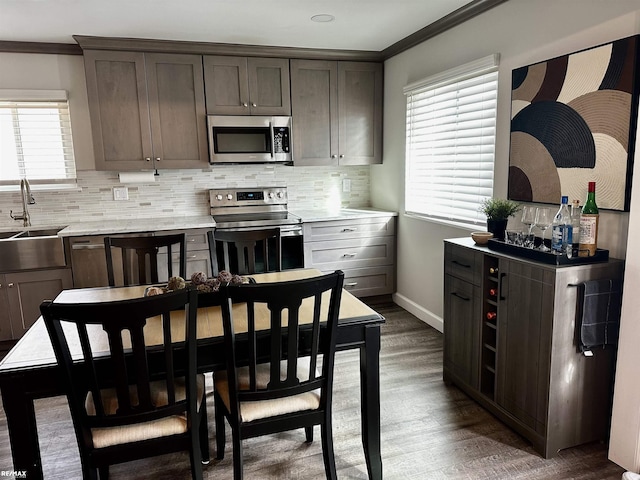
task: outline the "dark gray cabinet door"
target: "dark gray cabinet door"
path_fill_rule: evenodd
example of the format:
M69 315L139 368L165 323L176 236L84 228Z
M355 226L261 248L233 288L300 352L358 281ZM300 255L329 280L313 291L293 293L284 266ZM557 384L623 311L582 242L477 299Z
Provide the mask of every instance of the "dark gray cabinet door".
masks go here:
M480 288L453 276L446 274L444 278L445 282L444 289L444 363L445 377L450 374L460 381L474 389L478 389L480 331L481 315Z
M84 57L90 115L91 121L96 169L113 171L130 170L138 170L151 167L153 152L152 147L148 100L144 59L144 54L139 52L98 51L85 50Z
M202 57L198 55L156 54L145 54L145 61L149 101L150 120L155 168L201 168L208 164L208 152Z
M0 275L0 341L12 340L11 321L8 299L7 296L7 283L4 275Z
M206 96L206 109L208 114L231 115L291 115L289 68L289 59L222 56L203 56Z
M299 165L358 165L382 163L382 93L383 69L382 64L362 62L343 62L312 60L291 60L291 86L293 125L294 164Z
M294 163L301 166L308 165L338 165L338 116L337 79L337 63L333 61L307 60L291 60L291 87L293 126L292 138Z
M554 314L555 275L554 271L523 262L500 259L500 300L498 308L498 378L496 396L497 403L523 423L541 434L546 432L546 416L549 388L549 373L551 358L552 325Z
M338 62L338 106L339 128L339 165L361 165L382 163L382 108L383 86L383 64L358 62Z
M193 55L153 54L132 52L89 50L84 52L85 66L96 166L96 170L120 171L159 168L196 168L204 166L208 163L203 78L201 56Z

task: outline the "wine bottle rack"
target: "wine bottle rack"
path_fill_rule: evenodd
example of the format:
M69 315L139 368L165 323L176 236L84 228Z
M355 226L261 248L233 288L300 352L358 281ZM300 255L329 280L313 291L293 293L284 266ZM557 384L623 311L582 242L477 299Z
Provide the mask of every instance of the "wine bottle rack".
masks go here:
M483 297L482 320L481 337L482 343L481 356L480 389L483 394L491 399L495 399L496 365L498 322L499 274L499 265L498 258L492 256L486 255L484 259L483 268Z

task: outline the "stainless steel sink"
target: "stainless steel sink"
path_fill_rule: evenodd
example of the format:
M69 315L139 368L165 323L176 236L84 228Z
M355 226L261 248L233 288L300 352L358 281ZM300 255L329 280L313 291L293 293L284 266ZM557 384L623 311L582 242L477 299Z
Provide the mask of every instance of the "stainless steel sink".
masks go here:
M5 239L7 239L15 236L21 233L22 232L17 232L13 231L11 232L0 232L0 240Z
M0 236L0 272L47 268L54 267L65 267L66 263L62 238L56 235L64 227L47 229L35 229L19 232L3 232Z
M25 231L18 234L13 238L32 238L41 237L56 236L61 229L62 228L52 228L54 229L31 230Z

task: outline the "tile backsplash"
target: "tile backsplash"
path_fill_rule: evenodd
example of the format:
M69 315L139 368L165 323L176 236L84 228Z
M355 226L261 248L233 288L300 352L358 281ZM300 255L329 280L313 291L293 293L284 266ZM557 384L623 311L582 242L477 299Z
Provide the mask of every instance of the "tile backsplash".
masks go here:
M214 188L236 187L287 186L289 195L289 210L302 210L347 207L365 207L370 205L370 178L368 166L346 167L296 167L277 165L224 165L201 170L160 170L155 182L127 184L121 184L117 172L78 171L78 188L73 190L39 191L34 187L34 194L37 203L29 206L32 225L66 225L72 222L123 219L202 215L209 215L208 190ZM9 211L22 212L20 192L0 192L0 228L21 227L21 223L10 219ZM112 198L114 186L128 186L128 200L116 201ZM350 192L342 192L343 179L350 179Z

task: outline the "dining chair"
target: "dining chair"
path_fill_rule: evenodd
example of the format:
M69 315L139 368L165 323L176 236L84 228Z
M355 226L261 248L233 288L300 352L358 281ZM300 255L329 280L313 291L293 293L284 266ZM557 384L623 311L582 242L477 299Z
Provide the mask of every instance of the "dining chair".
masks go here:
M218 459L224 458L225 444L225 417L232 429L234 480L243 478L243 453L242 440L249 438L305 427L307 442L313 441L313 427L320 424L325 471L328 479L336 479L336 471L333 447L331 415L332 390L337 326L344 276L340 270L326 275L294 281L222 287L222 292L230 298L221 305L227 365L226 370L214 372L215 388L214 392L217 454ZM234 318L238 308L246 311L246 325L241 333L235 331ZM322 359L322 369L317 368L320 354Z
M163 247L167 248L166 260L167 264L167 278L161 280L165 281L174 276L172 248L176 246L179 253L179 271L175 273L184 278L186 274L186 235L184 233L171 235L129 237L104 237L108 281L110 286L116 286L116 269L112 249L114 247L121 249L122 259L123 283L126 286L137 284L150 284L159 282L158 269L158 250Z
M282 267L281 250L281 236L279 228L243 231L208 230L208 237L213 276L217 275L221 269L242 275L273 271L281 271ZM269 242L273 242L275 246L275 265L269 257ZM219 263L218 241L221 245L222 264ZM262 259L262 269L260 265L258 259Z
M79 304L59 304L49 301L43 302L40 307L58 363L64 374L67 396L79 449L83 479L107 479L110 465L172 452L189 451L192 479L203 479L202 464L209 462L208 429L204 376L196 372L196 333L197 291L185 288L172 293L119 301ZM104 341L100 346L89 342L89 332L104 330ZM186 368L177 372L174 359L186 357Z

